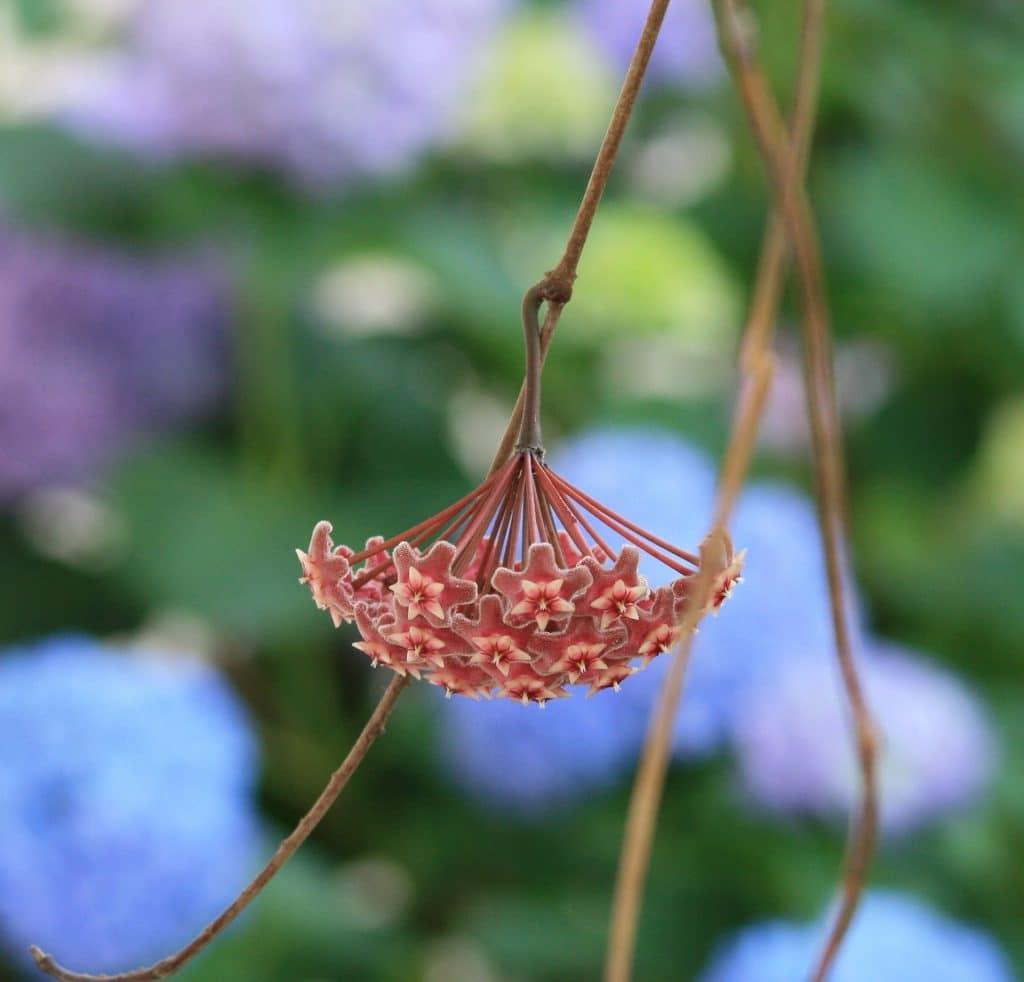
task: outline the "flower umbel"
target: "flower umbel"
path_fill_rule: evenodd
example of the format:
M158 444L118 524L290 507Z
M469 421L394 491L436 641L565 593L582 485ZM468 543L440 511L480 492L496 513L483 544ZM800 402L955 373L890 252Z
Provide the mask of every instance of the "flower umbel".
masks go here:
M604 506L550 469L536 448L522 448L474 491L433 517L389 539L372 538L361 552L332 544L330 523L318 523L307 552L297 551L316 605L330 613L336 625L354 620L363 639L357 645L375 664L443 686L447 694L499 695L539 704L568 694L565 685L589 685L591 692L615 687L647 663L677 641L677 625L691 595L690 585L699 565L698 557L661 540ZM720 606L738 576L739 562L728 543L716 563L712 608ZM678 574L670 583L653 591L637 570L642 551ZM617 551L605 539L615 533L626 541Z
M356 645L377 665L432 682L451 694L502 696L539 704L568 695L566 685L587 685L591 693L614 688L647 663L678 641L679 625L691 603L718 610L739 578L743 555L735 556L728 534L714 533L702 544L699 558L642 529L566 480L545 464L540 429L540 353L538 311L545 297L544 283L528 290L523 305L526 363L525 395L518 443L512 455L469 494L431 518L387 540L372 538L361 553L332 543L330 523L316 525L308 552L297 551L304 575L317 606L330 612L335 624L354 621L364 640ZM652 590L638 570L642 552L677 574L666 586ZM690 589L703 561L709 579L700 590ZM625 540L616 551L605 537Z

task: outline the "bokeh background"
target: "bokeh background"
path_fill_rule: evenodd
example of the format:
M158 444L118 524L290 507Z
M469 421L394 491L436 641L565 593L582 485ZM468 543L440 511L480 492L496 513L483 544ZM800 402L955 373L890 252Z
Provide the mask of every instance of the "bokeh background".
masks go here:
M221 906L306 808L359 730L385 681L311 603L293 554L323 517L347 543L406 527L467 490L486 468L520 382L519 296L557 259L646 5L638 0L0 0L0 950L0 978L23 978L30 940L88 971L125 969L177 946ZM1015 0L834 0L812 177L834 307L838 385L849 437L857 638L871 697L886 736L884 834L870 898L835 978L842 982L1002 982L1024 972L1024 681L1024 394L1024 14ZM233 931L182 977L197 982L584 980L597 977L631 771L664 666L656 663L617 693L537 707L440 699L424 685L405 694L384 737L321 830ZM800 389L795 309L787 299L779 342L780 370L735 535L750 551L747 580L698 641L658 835L638 951L638 980L793 980L806 971L836 879L855 773L833 671ZM676 0L546 370L545 423L555 465L583 487L685 547L703 534L736 383L733 360L766 209L767 187L718 57L705 4ZM761 48L780 93L790 92L799 4L759 4Z

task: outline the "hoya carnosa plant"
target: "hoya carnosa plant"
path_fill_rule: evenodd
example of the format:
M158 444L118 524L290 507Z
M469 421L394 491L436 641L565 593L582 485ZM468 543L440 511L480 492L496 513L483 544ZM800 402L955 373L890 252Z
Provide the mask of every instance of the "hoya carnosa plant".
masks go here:
M297 550L303 574L318 607L329 612L336 626L354 622L362 640L353 645L379 666L438 685L449 695L500 696L541 704L568 694L567 685L588 685L591 694L619 684L675 644L688 607L696 603L717 611L738 580L742 563L727 537L696 555L651 534L567 481L545 463L539 423L541 357L538 325L539 291L529 292L522 311L526 346L526 402L518 442L511 456L470 493L432 517L394 536L370 538L362 550L332 543L330 523L318 522L307 551ZM653 590L638 570L642 552L655 559L676 575L668 584ZM697 592L691 588L701 564L714 563L712 590Z

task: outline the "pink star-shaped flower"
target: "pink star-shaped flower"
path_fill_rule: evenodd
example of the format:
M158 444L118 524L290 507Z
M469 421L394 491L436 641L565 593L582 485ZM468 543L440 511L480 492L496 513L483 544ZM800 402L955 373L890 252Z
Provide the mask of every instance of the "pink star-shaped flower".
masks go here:
M389 643L396 646L403 652L406 665L445 667L453 659L468 659L472 651L471 646L452 630L413 623L400 609L395 624L381 628Z
M623 681L638 671L636 667L631 666L628 662L619 662L606 669L594 680L588 693L588 697L606 689L611 688L618 692Z
M569 695L556 680L548 679L538 674L530 665L514 665L507 678L502 679L499 696L517 700L526 705L532 701L542 706L549 700Z
M732 539L726 530L717 527L705 538L700 547L700 564L702 570L710 570L714 576L707 604L709 609L717 613L724 602L730 595L734 586L741 581L741 575L746 549L735 555Z
M355 592L355 599L375 603L383 601L386 589L385 580L393 566L390 555L387 551L379 550L371 553L363 564L357 569L353 570L353 579L357 579L362 575L370 571L379 570L372 578L364 582ZM374 549L385 541L382 536L377 535L367 539L364 551Z
M640 616L639 604L649 595L649 588L646 581L637 571L641 553L633 546L624 546L613 566L607 569L590 557L584 559L581 564L592 574L592 583L579 604L580 610L601 617L601 628L607 628L610 624L626 619L637 620Z
M627 631L619 625L605 631L597 629L591 617L573 617L563 634L537 634L530 642L530 650L538 655L537 670L546 675L566 677L569 684L574 684L583 676L607 669L606 657L619 649L626 643Z
M453 663L426 676L427 681L444 688L446 698L450 698L453 694L465 695L478 700L482 694L486 698L490 698L494 683L490 676L480 668L472 665L461 665Z
M731 595L735 586L742 583L742 571L746 550L744 550L736 556L725 570L721 573L716 582L712 599L712 610L716 615L724 603Z
M671 585L655 590L650 608L642 610L639 619L628 624L629 636L624 649L644 659L641 667L646 667L653 658L671 648L678 639L678 622L681 615L680 607L681 601Z
M552 545L546 542L533 544L529 549L526 567L519 571L501 568L495 571L492 580L495 589L505 597L510 605L504 617L510 625L517 626L533 621L542 632L552 622L560 622L572 615L575 609L574 601L591 583L591 573L581 565L568 569L562 569L557 566Z
M400 646L392 643L385 632L394 629L393 616L385 605L372 605L361 603L356 605L355 612L356 623L363 640L352 645L370 658L373 667L384 665L400 675L412 674L414 678L420 679L420 666L407 664L405 652Z
M477 594L476 583L455 576L450 572L457 548L451 542L437 541L424 555L404 541L395 547L392 556L397 573L397 582L391 586L397 604L405 608L408 619L422 618L435 627L446 627L450 625L453 608L475 601Z
M351 587L352 574L348 558L355 553L345 545L335 547L331 538L332 526L329 522L321 521L314 527L308 551L296 550L303 572L299 582L309 585L314 601L319 609L329 611L335 627L353 618L353 591Z
M480 598L478 620L474 621L462 614L455 614L452 619L453 629L473 646L474 652L469 661L475 665L491 666L507 676L511 665L515 663L528 663L534 659L525 647L536 630L532 622L525 627L515 628L504 622L501 599L492 593Z

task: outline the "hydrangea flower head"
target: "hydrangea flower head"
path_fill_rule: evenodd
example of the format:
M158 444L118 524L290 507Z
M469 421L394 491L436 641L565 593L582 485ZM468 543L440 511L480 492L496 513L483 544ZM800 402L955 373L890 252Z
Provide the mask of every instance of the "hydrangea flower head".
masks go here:
M12 497L42 485L80 480L137 435L192 417L215 402L224 384L227 297L219 277L206 260L144 260L77 244L30 236L0 224L0 446L0 498Z
M567 685L585 685L591 693L618 687L629 676L675 644L678 624L691 598L693 578L703 561L714 578L710 605L718 608L739 576L740 562L727 538L702 546L700 559L617 514L547 466L538 452L523 448L474 491L439 514L388 540L371 539L361 552L332 544L329 523L318 524L307 552L298 551L303 573L318 606L329 611L336 624L354 620L364 640L357 645L376 664L441 685L448 694L499 695L541 704L568 694ZM641 556L666 568L668 584L652 589L640 571Z
M981 706L959 681L922 657L891 645L874 645L861 662L867 696L882 735L879 779L882 828L892 833L907 832L928 821L971 804L988 785L997 756L995 740ZM847 815L857 796L858 777L841 690L831 664L820 659L797 656L779 667L775 675L750 691L735 719L735 742L743 784L754 800L773 811L837 818Z
M270 167L315 186L350 175L375 174L399 170L445 134L481 42L495 25L506 0L335 0L141 0L124 51L90 90L76 94L65 115L84 134L164 156L226 158Z
M1006 956L992 939L977 929L960 924L911 897L890 891L876 891L866 894L830 977L833 982L1012 982L1013 974ZM699 982L789 982L806 977L822 939L822 926L775 921L749 927L722 946Z
M232 898L254 858L257 830L253 799L258 754L246 716L226 684L210 668L176 659L119 655L84 637L61 637L0 655L0 941L25 958L28 944L40 943L63 959L86 961L104 971L123 970L164 951L215 916Z

